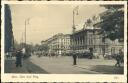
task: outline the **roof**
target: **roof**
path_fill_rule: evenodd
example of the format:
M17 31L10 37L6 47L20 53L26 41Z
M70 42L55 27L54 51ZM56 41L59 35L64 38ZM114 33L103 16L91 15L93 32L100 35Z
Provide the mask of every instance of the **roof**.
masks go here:
M83 32L90 31L101 30L100 28L99 28L84 28L86 29L82 29L75 32L74 34L75 34L85 31Z

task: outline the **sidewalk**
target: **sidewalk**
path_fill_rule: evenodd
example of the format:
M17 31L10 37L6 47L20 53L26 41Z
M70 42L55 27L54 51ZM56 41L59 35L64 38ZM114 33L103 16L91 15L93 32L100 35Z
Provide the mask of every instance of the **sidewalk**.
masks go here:
M98 72L104 74L123 74L124 71L122 70L124 70L123 65L122 63L121 66L122 67L115 67L115 65L116 61L114 60L109 60L99 59L95 59L89 60L91 59L84 59L85 60L86 60L86 62L82 61L80 61L78 62L78 66L79 68L88 69L88 70ZM81 59L79 60L83 60L83 59Z
M5 73L23 73L27 74L28 73L36 73L34 74L39 73L45 73L43 74L49 73L45 71L31 62L30 63L29 59L23 60L23 66L21 67L16 67L15 64L15 59L14 58L12 59L6 59L5 62Z

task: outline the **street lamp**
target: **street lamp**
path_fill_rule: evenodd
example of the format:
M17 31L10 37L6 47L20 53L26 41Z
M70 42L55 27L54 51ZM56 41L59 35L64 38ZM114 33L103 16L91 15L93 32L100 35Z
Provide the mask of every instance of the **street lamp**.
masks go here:
M31 19L27 18L29 19L25 19L25 45L26 43L26 31L27 33L26 29L28 23L29 25L29 20Z
M78 10L79 6L76 6L73 10L73 27L72 25L73 31L73 35L74 33L76 28L75 27L75 15L78 15Z
M78 15L78 10L79 6L76 6L73 10L73 24L72 29L73 29L72 33L73 41L74 39L73 35L75 32L75 28L76 30L75 23L75 15ZM74 44L75 46L74 41L73 42L72 40L73 44L72 48L74 51Z
M27 24L29 24L29 22L30 18L26 18L28 19L25 19L25 32L24 36L25 40L25 44L24 49L25 47L25 54L26 52L26 45L27 47L26 43L28 43L26 41L27 37L26 39L27 28Z

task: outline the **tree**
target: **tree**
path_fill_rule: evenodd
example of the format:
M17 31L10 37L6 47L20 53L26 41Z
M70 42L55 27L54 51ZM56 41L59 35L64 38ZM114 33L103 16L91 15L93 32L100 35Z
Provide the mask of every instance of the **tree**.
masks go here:
M48 51L49 48L47 44L42 44L40 47L41 51L46 51L44 52Z
M100 15L101 17L101 22L100 26L102 30L102 32L100 33L104 34L104 38L109 38L111 40L119 39L119 40L124 38L124 9L123 11L124 6L122 5L101 5L107 9L105 12Z
M7 4L6 4L4 9L5 11L4 16L5 14L5 19L4 17L5 21L5 25L4 23L5 27L4 26L5 29L5 35L4 33L5 39L5 52L9 52L13 46L14 36L13 38L12 24L11 11L10 6Z

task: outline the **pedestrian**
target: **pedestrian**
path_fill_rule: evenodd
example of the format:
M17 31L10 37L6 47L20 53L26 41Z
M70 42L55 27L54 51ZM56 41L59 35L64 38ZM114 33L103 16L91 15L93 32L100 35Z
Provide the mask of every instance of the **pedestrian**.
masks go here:
M16 57L16 67L20 66L21 68L22 66L22 55L23 57L22 52L20 49L18 52L17 50Z
M89 48L90 52L89 55L91 60L93 57L93 48Z
M77 65L77 54L74 50L72 54L73 58L73 65Z
M121 61L119 62L123 63L124 59L124 54L122 50L120 48L119 52L120 58L121 56Z
M115 66L120 67L120 65L122 61L122 55L123 57L122 52L120 49L119 52L116 56L116 62Z
M115 66L120 67L120 62L121 58L119 54L117 54L116 57L116 62Z

